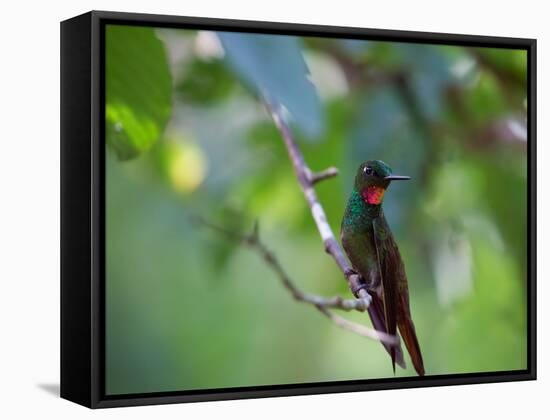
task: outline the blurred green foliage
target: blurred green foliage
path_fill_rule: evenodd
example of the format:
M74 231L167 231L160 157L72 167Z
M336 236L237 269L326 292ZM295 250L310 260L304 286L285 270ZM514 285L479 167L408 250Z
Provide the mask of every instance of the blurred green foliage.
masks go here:
M526 365L526 280L527 266L526 52L515 50L315 38L304 38L107 26L107 139L106 388L112 394L393 377L391 362L380 344L338 329L310 307L295 302L263 261L248 249L192 222L196 214L239 231L250 229L254 220L259 220L262 240L274 251L299 287L316 294L351 296L341 273L324 251L277 130L258 100L262 97L272 102L292 124L308 164L315 170L335 165L341 175L316 187L334 232L338 230L357 166L366 159L383 159L398 172L413 176L413 181L390 186L383 205L402 253L409 279L412 311L428 375L525 369ZM356 322L369 323L366 314L345 314ZM396 376L415 375L411 368L397 371Z

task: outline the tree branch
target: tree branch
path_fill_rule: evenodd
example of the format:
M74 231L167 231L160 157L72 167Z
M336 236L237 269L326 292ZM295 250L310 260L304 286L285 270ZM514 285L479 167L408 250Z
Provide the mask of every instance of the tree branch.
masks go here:
M277 275L281 281L282 285L288 290L295 300L312 305L339 327L365 337L380 341L389 345L396 345L399 341L397 337L353 322L334 314L330 309L339 309L347 311L356 310L362 312L368 309L371 301L370 295L366 294L367 295L357 299L344 299L339 296L329 297L329 298L306 293L299 289L291 279L274 253L270 251L260 239L259 234L258 223L255 224L252 233L247 235L230 230L199 217L194 217L193 220L216 231L230 239L246 245L255 250L263 259L266 263Z
M312 172L308 166L288 126L279 113L268 101L264 101L267 110L281 134L300 186L302 190L324 245L325 251L330 254L343 273L350 289L357 298L366 299L371 298L365 287L364 279L353 270L336 238L329 224L324 210L318 199L313 184L329 176L318 177L312 176ZM384 323L375 308L369 307L368 311L375 328L380 328ZM394 342L390 344L380 339L389 351L388 345L399 345L399 336L390 336ZM333 176L337 175L337 171L332 170ZM376 329L376 334L385 334Z
M344 274L351 290L359 290L359 295L356 297L364 297L369 294L362 288L362 284L360 276L354 272L337 240L327 220L325 212L318 199L314 187L312 172L306 164L302 154L297 145L288 126L270 104L266 103L266 107L282 136L299 183L308 204L324 245L325 251L331 255Z

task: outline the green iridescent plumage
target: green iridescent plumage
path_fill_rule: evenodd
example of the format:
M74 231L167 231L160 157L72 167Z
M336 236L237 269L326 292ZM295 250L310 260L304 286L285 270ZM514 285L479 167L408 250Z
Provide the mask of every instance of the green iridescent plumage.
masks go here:
M399 250L383 213L382 198L391 181L410 178L393 175L390 167L381 160L366 161L359 167L355 180L354 189L349 199L341 225L341 234L342 244L354 269L364 279L364 286L374 299L368 312L376 329L395 335L398 329L410 355L414 366L419 375L425 375L422 357L410 311L407 278ZM405 368L401 346L385 346L392 358L394 369L396 363Z

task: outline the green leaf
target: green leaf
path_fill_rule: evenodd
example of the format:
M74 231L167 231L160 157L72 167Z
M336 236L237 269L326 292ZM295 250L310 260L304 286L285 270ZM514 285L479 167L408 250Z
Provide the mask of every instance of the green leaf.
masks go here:
M200 59L194 59L185 69L186 73L183 79L177 84L176 89L178 98L186 102L191 102L206 105L216 104L228 98L237 84L233 76L226 68L221 60L204 61Z
M217 33L225 51L227 63L246 85L274 105L282 105L288 110L293 120L304 133L310 138L319 137L323 130L321 105L315 88L308 78L309 71L302 55L300 42L296 37L286 36L264 35L222 32Z
M106 122L107 142L121 160L131 159L150 148L162 135L171 114L172 106L172 81L166 53L163 43L157 38L153 29L118 25L108 25L106 29Z

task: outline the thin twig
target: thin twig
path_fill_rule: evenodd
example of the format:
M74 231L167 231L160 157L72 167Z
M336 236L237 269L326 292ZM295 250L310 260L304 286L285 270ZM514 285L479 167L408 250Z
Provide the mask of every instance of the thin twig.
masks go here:
M316 184L316 183L329 178L334 177L338 175L338 169L334 167L330 167L322 171L316 173L312 173L309 169L310 168L306 168L306 174L309 180L312 185Z
M377 330L369 328L361 324L355 323L337 315L323 307L318 307L319 310L341 328L362 336L391 345L395 345L399 344L399 339L397 336L388 334Z
M295 300L312 305L339 327L357 334L361 336L383 342L389 345L395 345L399 343L398 337L384 333L353 322L339 316L330 311L330 309L339 309L347 311L355 310L362 312L368 309L371 301L370 294L357 299L344 299L340 296L328 297L324 297L303 292L293 282L274 253L268 249L259 237L258 223L255 223L254 228L251 234L244 234L233 231L197 216L192 220L218 232L231 240L244 244L255 250L263 259L270 268L276 273L284 287L288 290Z

